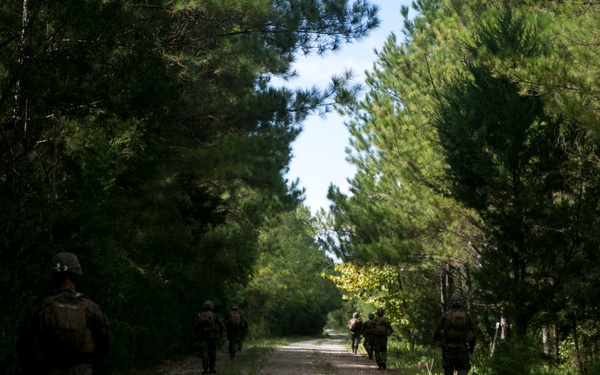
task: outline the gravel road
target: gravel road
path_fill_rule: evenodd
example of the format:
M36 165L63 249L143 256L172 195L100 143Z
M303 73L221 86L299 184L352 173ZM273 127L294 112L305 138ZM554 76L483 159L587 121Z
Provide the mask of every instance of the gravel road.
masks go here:
M267 359L265 365L259 374L264 375L348 375L391 373L391 370L379 371L374 360L369 360L365 354L352 354L350 350L345 348L344 343L346 337L333 335L328 338L305 341L292 344L273 350Z
M363 354L354 354L344 346L347 336L331 334L329 336L295 343L271 350L257 375L350 375L398 373L392 370L379 371L374 360L369 360L362 349ZM128 375L196 375L201 373L200 359L195 355L179 358L165 363L152 371L134 371ZM217 351L217 371L221 365L230 361L225 351ZM242 351L239 355L244 355Z

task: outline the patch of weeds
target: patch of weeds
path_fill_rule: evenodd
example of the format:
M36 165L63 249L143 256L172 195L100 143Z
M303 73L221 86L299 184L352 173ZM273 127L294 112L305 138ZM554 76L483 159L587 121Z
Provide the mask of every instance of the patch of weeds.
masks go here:
M317 358L314 362L314 364L317 370L317 375L331 375L335 374L335 368L331 363L321 360L323 359Z
M237 355L233 361L226 360L227 362L218 364L220 374L227 375L254 375L259 374L269 353L272 349L302 340L299 338L294 338L290 339L286 338L277 338L275 339L268 339L254 340L246 343L243 351Z
M441 366L441 349L433 347L424 347L416 346L411 349L407 342L389 341L388 346L387 360L388 366L397 369L402 375L438 375L443 374L443 370Z

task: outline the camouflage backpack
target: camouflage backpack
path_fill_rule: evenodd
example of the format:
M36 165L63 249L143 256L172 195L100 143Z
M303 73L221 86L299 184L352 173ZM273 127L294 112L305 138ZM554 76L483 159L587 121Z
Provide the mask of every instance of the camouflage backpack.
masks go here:
M93 341L91 332L87 326L86 312L89 301L82 294L78 293L71 297L68 292L45 298L42 303L40 327L41 335L45 347L48 352L67 357L83 353L93 353Z
M351 318L348 323L348 327L349 331L353 333L357 333L360 331L361 325L361 320L357 318Z
M235 310L234 310L230 312L229 317L227 321L227 327L231 329L237 329L242 327L242 317L240 312Z
M213 332L217 331L215 319L214 314L212 311L204 311L199 314L198 313L197 321L199 329L203 332Z
M463 311L459 310L454 310L449 312L448 312L445 318L444 330L446 337L452 341L462 340L466 340L469 333L467 325L467 313Z
M376 322L375 327L374 334L378 336L389 336L391 335L391 331L389 329L386 318L381 316L379 316L374 319Z
M377 325L377 321L374 317L374 319L370 319L364 323L364 333L368 335L371 334L371 335L375 333Z

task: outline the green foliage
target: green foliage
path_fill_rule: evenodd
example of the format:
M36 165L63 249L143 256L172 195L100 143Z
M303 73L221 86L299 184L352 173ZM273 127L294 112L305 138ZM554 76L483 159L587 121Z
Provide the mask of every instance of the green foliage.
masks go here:
M406 375L429 374L442 374L443 370L441 367L441 352L440 348L417 346L411 348L407 342L392 340L388 342L388 367L396 369L401 373Z
M432 323L438 319L439 311L431 302L435 297L432 293L435 289L432 284L428 289L416 287L417 279L424 280L422 270L413 270L400 268L388 265L378 267L372 266L357 267L349 263L342 263L335 266L336 273L327 277L344 293L343 298L348 301L344 323L354 311L358 311L364 319L379 307L383 307L389 320L394 328L396 335L408 341L421 343L428 342L431 336Z
M508 320L509 336L515 346L526 346L514 373L553 373L552 364L538 359L541 343L526 341L531 334L556 326L553 343L572 339L573 345L567 348L556 344L555 362L562 358L560 352L570 352L567 369L589 374L593 367L597 342L595 329L587 324L597 321L595 279L598 275L597 244L598 200L597 105L596 84L598 35L583 30L599 26L594 8L575 2L518 1L468 2L433 0L415 2L416 17L409 19L405 8L404 39L400 44L392 34L381 50L373 72L366 78L370 89L363 100L345 105L342 111L352 117L348 124L353 136L349 158L358 168L348 197L332 186L328 196L333 203L331 214L323 223L336 234L325 240L331 250L352 266L373 265L411 271L423 277L406 277L401 288L411 295L425 295L424 302L406 305L410 328L418 328L415 311L439 304L439 296L458 291L465 296L478 325L482 342L489 343L500 315ZM397 289L383 291L389 300L398 298ZM367 302L373 294L356 294L357 299ZM493 365L500 369L510 354Z
M271 77L293 77L290 67L296 53L331 51L365 35L378 24L375 7L365 2L294 0L285 4L275 1L159 1L152 4L134 4L117 0L48 2L32 0L25 2L3 2L0 6L1 35L0 54L0 243L1 317L4 329L0 338L0 365L9 375L17 372L13 349L18 334L17 323L35 300L50 292L47 261L56 251L74 251L85 268L80 289L99 302L108 315L117 337L113 356L98 366L105 372L134 365L142 367L183 350L187 344L191 318L206 298L214 299L219 309L225 300L224 293L229 285L247 283L260 252L259 235L268 218L294 209L303 193L283 178L291 157L290 146L301 130L301 123L310 113L330 110L336 95L353 93L340 78L331 87L292 91L270 85Z
M421 342L429 340L432 328L441 311L439 297L440 274L447 269L456 270L456 288L468 285L459 281L459 270L477 262L476 247L484 239L480 220L476 213L447 195L448 187L441 185L448 164L440 156L443 152L434 123L433 110L439 98L439 91L445 79L461 68L456 65L455 47L446 40L464 35L457 15L433 2L421 2L419 10L424 14L405 21L407 40L398 46L396 37L391 35L381 51L373 72L368 74L367 83L370 88L363 100L343 108L350 117L349 127L353 137L350 159L358 168L358 172L351 182L351 196L346 197L335 187L330 188L329 197L333 202L331 215L323 224L331 228L336 235L325 239L330 249L346 262L361 266L373 266L380 269L388 267L397 275L397 284L392 288L382 287L378 293L366 292L355 297L366 302L378 295L386 304L404 338Z
M272 340L252 340L252 342L245 345L244 354L243 356L239 356L235 361L228 364L219 365L219 373L227 375L235 375L243 373L252 374L258 374L264 362L265 357L272 351L274 347L283 345L285 342L282 340L278 341Z
M253 327L251 328L253 335L262 336L310 335L321 334L329 312L339 308L341 301L339 293L331 282L320 275L332 272L333 263L318 246L314 239L314 225L307 209L303 208L294 213L286 213L273 218L261 233L261 254L255 266L254 276L245 291L238 293L242 305L247 305L246 313Z
M565 372L553 365L550 358L544 355L540 347L532 336L525 339L511 339L501 343L492 357L482 357L478 358L478 367L486 369L486 374L516 374L555 375L573 372L569 371Z

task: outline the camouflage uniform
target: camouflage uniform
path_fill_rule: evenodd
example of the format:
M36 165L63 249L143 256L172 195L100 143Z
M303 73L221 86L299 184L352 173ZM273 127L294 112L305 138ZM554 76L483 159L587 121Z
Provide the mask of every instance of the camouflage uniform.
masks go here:
M212 374L216 373L215 367L216 363L216 351L218 335L222 333L224 329L224 326L218 318L217 314L213 312L214 304L210 301L205 301L203 309L203 313L206 312L211 313L214 320L214 328L209 330L205 329L199 319L197 320L194 328L196 341L199 343L199 350L203 369L202 374Z
M101 310L98 305L86 296L76 292L74 287L58 288L55 294L47 297L41 302L35 305L25 319L23 323L17 345L17 353L23 374L29 375L93 375L91 361L107 356L112 346L113 339L106 316ZM43 310L49 300L55 300L61 303L72 304L79 299L78 306L82 306L85 310L86 322L86 332L81 334L85 337L84 343L77 353L66 352L62 347L43 334L41 325ZM53 263L64 261L69 264L79 266L78 270L73 267L68 271L59 270L54 273L59 278L71 278L76 281L77 276L63 274L70 271L75 275L82 275L76 256L70 253L59 253L53 259Z
M377 327L373 337L373 350L375 354L375 358L379 369L380 370L386 369L387 353L387 345L388 337L393 333L393 329L390 324L388 320L384 317L384 311L381 307L377 311L377 316L374 320L376 321L376 327L381 326L385 328L385 333L379 332Z
M364 341L363 345L367 353L369 359L373 359L373 340L376 323L374 314L370 313L368 316L370 319L363 323L363 325L361 333L364 337Z
M227 331L227 339L229 343L228 350L231 358L234 358L236 352L242 350L242 345L247 333L248 327L248 322L243 315L242 311L238 311L238 308L236 304L233 304L229 313L225 316L224 320L224 324ZM232 314L236 312L240 314L240 325L236 327L231 326L230 322L232 318Z
M356 354L360 343L362 327L362 322L359 317L359 315L356 311L348 322L348 328L350 332L351 343L352 353ZM357 328L352 328L354 324Z
M444 375L453 375L456 369L458 375L467 375L471 367L470 360L470 356L473 352L475 347L475 338L474 336L475 328L473 320L469 313L466 314L466 325L469 336L462 339L451 339L447 338L445 332L448 332L447 321L447 316L454 311L462 311L462 299L455 295L450 297L450 302L451 308L439 318L433 336L433 341L439 341L442 348L442 366L444 369Z

